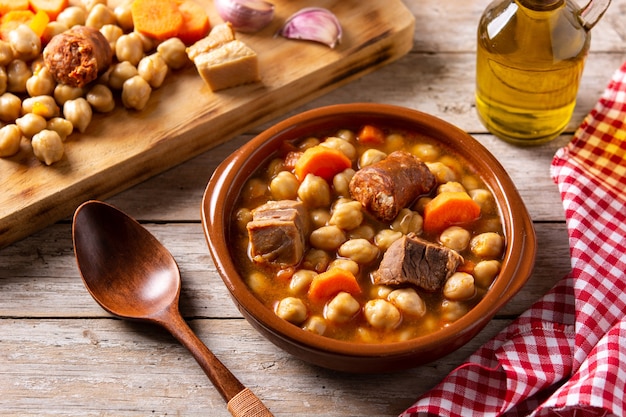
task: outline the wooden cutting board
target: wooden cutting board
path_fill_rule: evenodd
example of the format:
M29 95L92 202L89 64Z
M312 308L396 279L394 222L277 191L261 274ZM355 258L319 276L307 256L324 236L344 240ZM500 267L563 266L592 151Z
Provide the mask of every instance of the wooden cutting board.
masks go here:
M15 157L0 158L0 247L4 247L46 226L71 215L78 205L88 199L104 199L230 139L234 136L286 113L310 100L395 60L408 52L413 44L414 18L400 0L369 0L303 1L271 0L276 6L276 15L270 27L252 35L236 34L259 55L260 83L238 87L214 93L203 82L193 66L169 74L163 86L153 92L146 108L139 112L126 110L120 105L112 113L96 115L84 134L75 133L67 139L64 158L51 166L45 166L33 157L29 141L23 138L22 149ZM344 31L341 44L334 49L312 42L289 40L274 35L288 16L305 6L327 7L338 16ZM222 22L209 0L199 0L205 7L213 24Z

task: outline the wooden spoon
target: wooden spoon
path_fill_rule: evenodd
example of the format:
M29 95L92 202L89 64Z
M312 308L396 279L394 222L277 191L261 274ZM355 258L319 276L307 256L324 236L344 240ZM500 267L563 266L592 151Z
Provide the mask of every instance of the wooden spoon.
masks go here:
M73 220L73 238L75 255L82 278L87 289L96 301L107 311L122 318L142 320L161 325L189 350L219 392L228 404L228 409L233 416L273 416L264 404L227 369L191 330L180 314L178 305L181 283L180 272L172 255L155 237L136 221L112 206L98 201L87 201L76 210Z

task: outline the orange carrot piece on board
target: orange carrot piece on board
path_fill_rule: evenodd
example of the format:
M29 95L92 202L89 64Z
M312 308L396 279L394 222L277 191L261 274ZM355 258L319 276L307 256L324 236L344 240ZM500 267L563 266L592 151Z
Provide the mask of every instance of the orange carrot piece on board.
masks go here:
M357 135L357 139L360 143L369 144L381 144L385 142L385 135L382 129L376 127L371 125L365 125L360 130Z
M68 0L30 0L30 8L36 13L39 11L43 11L48 15L50 20L52 21L56 20L57 16L66 8L67 8L69 4Z
M313 278L308 291L309 298L314 302L324 302L340 292L346 292L355 295L361 293L361 289L355 276L349 271L338 268L332 268L319 274Z
M193 0L186 0L179 2L178 9L182 15L183 19L183 24L177 36L187 45L190 45L207 36L210 28L210 24L208 16L204 8Z
M149 37L159 40L165 40L176 36L183 25L183 17L178 8L178 4L173 0L134 0L131 6L131 14L135 28L138 31Z
M306 149L305 151L296 162L294 168L296 177L301 181L310 173L323 178L327 181L331 181L334 176L339 173L352 166L350 159L339 150L320 145Z
M10 11L21 10L27 10L29 7L29 0L0 0L0 15L4 15Z
M427 203L424 208L424 212L423 227L426 232L438 232L450 226L458 224L465 224L475 220L480 216L480 206L465 192L442 192Z
M5 13L0 19L0 39L8 40L9 33L20 25L23 24L29 24L34 17L34 13L29 10L15 10Z

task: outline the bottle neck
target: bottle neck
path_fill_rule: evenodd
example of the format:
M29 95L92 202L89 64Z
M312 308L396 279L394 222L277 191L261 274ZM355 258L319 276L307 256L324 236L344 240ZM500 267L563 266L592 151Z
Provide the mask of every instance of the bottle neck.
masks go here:
M562 5L566 1L562 0L517 0L520 5L526 8L536 11L548 11L556 9Z

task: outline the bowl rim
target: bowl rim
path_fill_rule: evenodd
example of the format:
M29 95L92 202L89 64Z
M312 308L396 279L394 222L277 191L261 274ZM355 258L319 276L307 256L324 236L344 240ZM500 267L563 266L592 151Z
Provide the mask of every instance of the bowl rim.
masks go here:
M415 350L429 350L446 343L453 344L461 335L478 333L503 305L525 285L533 270L537 247L534 227L529 214L517 189L508 174L497 159L480 143L465 131L435 116L413 109L394 105L377 103L351 103L325 106L302 112L282 120L260 133L229 156L216 168L209 181L202 199L201 218L208 246L217 270L242 314L254 317L258 324L284 341L297 344L302 348L353 357L388 357L402 355ZM445 146L455 141L463 148L473 149L481 154L481 160L474 161L472 165L487 168L494 173L493 178L482 177L498 200L505 202L504 206L498 204L507 242L502 271L480 302L459 319L448 326L429 334L404 341L380 344L356 343L338 340L308 332L280 318L251 293L239 273L231 274L238 269L228 251L228 237L227 222L220 224L220 219L229 219L231 213L224 210L224 206L228 205L230 189L228 185L236 178L248 177L259 165L246 168L247 161L265 155L264 160L272 154L267 149L275 149L273 143L288 135L296 135L291 138L296 140L298 130L320 121L339 116L374 116L417 126L421 124L438 126L427 136L446 134ZM515 252L521 254L515 258Z

